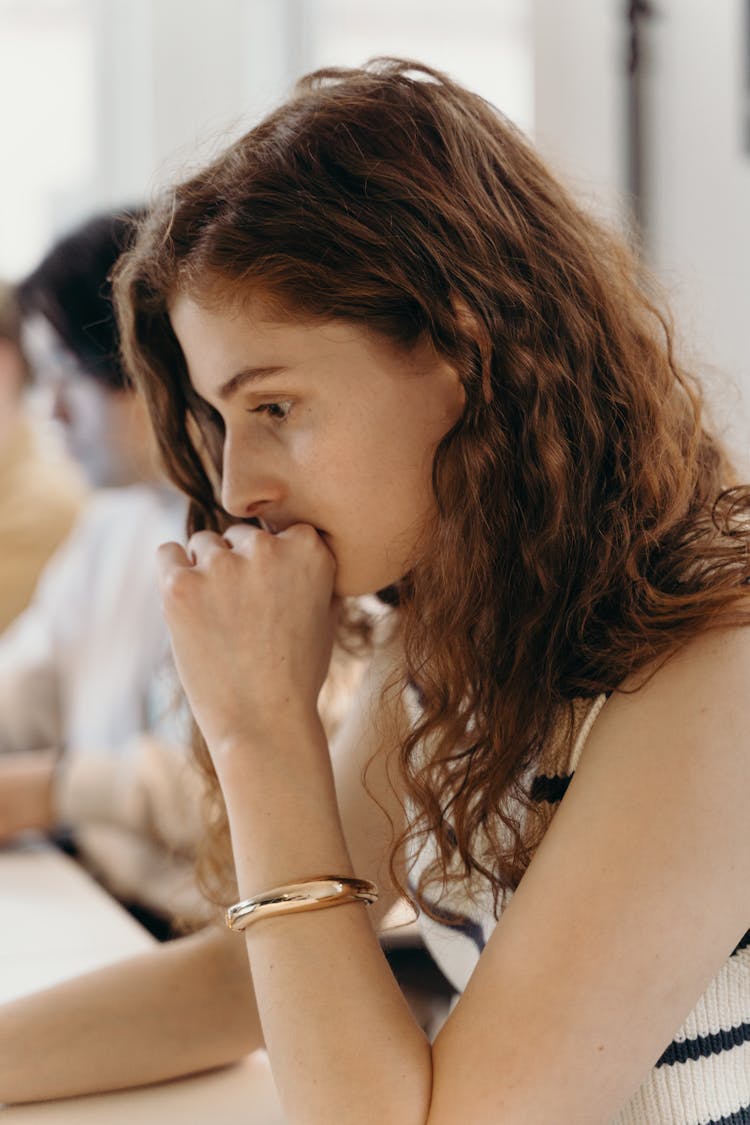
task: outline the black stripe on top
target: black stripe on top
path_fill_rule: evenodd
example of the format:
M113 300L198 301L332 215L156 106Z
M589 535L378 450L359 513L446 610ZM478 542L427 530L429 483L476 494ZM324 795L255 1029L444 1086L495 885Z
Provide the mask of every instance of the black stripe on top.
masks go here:
M530 796L533 801L540 802L544 801L551 804L560 802L565 794L574 774L563 776L551 776L540 774L535 777L532 784Z
M475 921L466 915L455 913L430 902L425 902L434 920L455 930L473 942L481 956L486 944L482 927L480 923ZM412 894L416 894L416 889L409 879L408 886Z
M429 908L436 920L462 934L474 943L480 956L486 946L482 925L465 915L457 914L429 903Z
M706 1123L706 1125L750 1125L750 1105L746 1105L730 1115L719 1118Z
M736 947L733 951L732 956L736 954L749 946L750 946L750 930L748 930L742 938Z
M656 1066L672 1065L710 1056L721 1053L750 1042L750 1023L743 1023L732 1028L682 1041L673 1041L658 1060Z

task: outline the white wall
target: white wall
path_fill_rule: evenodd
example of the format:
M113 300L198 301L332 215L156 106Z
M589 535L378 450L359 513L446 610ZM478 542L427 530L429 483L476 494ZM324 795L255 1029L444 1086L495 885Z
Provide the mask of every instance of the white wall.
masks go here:
M357 64L377 52L418 57L446 69L495 101L525 129L533 122L529 0L379 0L0 0L0 81L6 106L17 103L0 192L0 272L16 277L30 268L54 236L99 208L132 203L150 195L166 179L185 174L284 98L299 75L323 63Z
M554 168L603 214L618 220L623 211L622 193L626 182L625 153L622 141L625 118L625 93L626 38L623 28L624 0L532 0L535 122L533 131L536 144Z
M729 439L750 464L750 156L743 133L743 71L750 32L743 19L744 0L659 0L660 19L654 22L651 94L653 128L649 156L650 243L654 260L673 293L674 308L698 361L717 369L714 394L721 423L726 426ZM726 374L735 382L742 401L726 381Z
M93 189L100 202L113 203L140 198L163 179L204 158L252 122L249 109L266 96L276 99L283 91L287 76L285 22L292 0L185 0L100 0L96 5L100 102L98 147L101 154L98 180Z
M306 13L306 53L303 69L327 65L360 65L368 58L382 54L414 59L442 69L495 104L520 127L529 132L533 130L533 56L531 38L531 0L402 0L299 0Z
M63 179L33 214L38 226L35 242L21 212L35 154L72 151L67 138L78 103L59 97L60 113L55 117L54 87L41 101L43 112L29 118L28 139L4 169L0 268L26 269L49 236L97 207L140 200L165 177L185 170L275 104L303 69L345 54L348 63L380 50L435 54L431 60L478 85L528 125L542 151L606 216L622 216L625 181L626 0L465 0L461 6L425 0L108 0L64 0L80 21L88 11L96 76L79 84L96 90L95 116L80 110L80 127L86 134L75 182ZM650 248L654 262L671 289L677 315L690 346L737 381L747 405L724 393L722 411L737 445L750 446L750 155L742 149L742 53L744 0L654 0L660 16L652 26L648 199ZM28 35L49 33L52 0L23 0ZM29 246L28 261L2 261L3 245L19 231ZM85 40L64 61L68 78L85 69ZM32 108L32 87L18 87L19 114ZM42 88L48 67L30 77ZM55 136L43 139L47 120ZM533 90L529 63L533 51Z
M718 425L740 457L750 466L750 155L743 147L743 65L750 29L743 27L743 0L657 0L657 17L646 26L646 113L649 119L646 159L647 254L668 289L687 361L703 373ZM587 193L586 180L601 211L624 214L626 181L625 148L626 33L625 0L534 0L536 137L542 151Z

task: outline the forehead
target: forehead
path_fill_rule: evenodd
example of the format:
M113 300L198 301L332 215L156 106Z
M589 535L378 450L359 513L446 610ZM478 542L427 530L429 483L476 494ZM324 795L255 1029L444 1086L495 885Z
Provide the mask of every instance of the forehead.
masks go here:
M186 294L179 294L169 304L170 322L184 354L191 380L198 390L207 389L248 367L270 368L274 367L293 368L304 367L307 372L319 368L329 370L331 365L354 360L377 363L381 350L371 333L343 319L317 320L283 310L279 305L254 296L242 301L223 304L201 302Z
M229 350L237 340L241 340L244 347L252 339L263 338L275 329L293 326L294 321L291 316L283 317L274 311L271 305L259 298L251 297L241 300L204 300L189 294L180 292L173 296L168 305L168 315L174 331L182 346L193 351L214 350L223 346Z

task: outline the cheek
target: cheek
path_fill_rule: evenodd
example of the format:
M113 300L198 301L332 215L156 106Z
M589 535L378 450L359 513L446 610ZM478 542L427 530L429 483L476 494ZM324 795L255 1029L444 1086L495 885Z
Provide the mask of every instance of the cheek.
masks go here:
M339 492L347 526L353 542L375 557L384 549L388 554L394 549L398 556L411 553L413 543L433 509L433 501L429 458L426 465L419 461L386 456L369 465L362 463L350 466L350 472L341 474Z
M297 463L305 466L305 488L323 520L335 518L338 524L342 516L358 538L369 541L381 534L387 538L400 537L432 508L431 474L435 447L451 423L447 418L425 417L424 402L415 395L395 396L389 402L386 398L368 404L368 408L341 418L306 447L301 436L296 449Z

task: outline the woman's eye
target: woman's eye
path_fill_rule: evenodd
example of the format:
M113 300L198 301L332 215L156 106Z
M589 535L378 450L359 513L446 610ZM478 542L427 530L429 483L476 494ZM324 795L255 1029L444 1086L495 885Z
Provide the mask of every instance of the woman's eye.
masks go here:
M252 410L251 413L262 414L266 414L275 421L282 422L287 419L291 411L292 402L286 401L265 403L260 405Z

